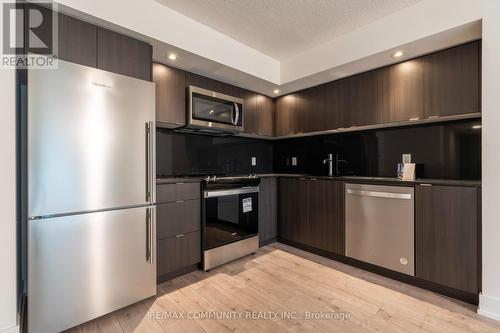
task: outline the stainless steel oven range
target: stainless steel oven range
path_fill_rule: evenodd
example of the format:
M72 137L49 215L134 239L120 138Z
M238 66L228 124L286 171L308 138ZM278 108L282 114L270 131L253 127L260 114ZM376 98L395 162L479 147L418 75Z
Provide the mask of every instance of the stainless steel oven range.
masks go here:
M212 177L205 178L203 182L203 223L202 227L203 235L203 270L207 270L252 253L256 252L259 246L258 233L258 200L260 179L253 176L245 177L224 177L220 178Z

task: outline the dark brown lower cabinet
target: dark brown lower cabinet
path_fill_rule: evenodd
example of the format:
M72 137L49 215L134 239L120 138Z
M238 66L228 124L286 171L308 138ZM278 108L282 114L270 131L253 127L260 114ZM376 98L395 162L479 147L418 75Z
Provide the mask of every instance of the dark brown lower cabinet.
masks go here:
M277 236L277 179L273 177L268 178L262 178L259 187L259 242L262 246L276 240Z
M309 245L319 249L338 254L344 254L344 186L343 182L327 180L309 180L308 186L309 188L309 230L310 234L308 238Z
M200 230L200 210L201 212L200 200L189 200L187 201L182 201L159 204L157 206L157 238L160 239L168 237L172 237L181 234Z
M201 188L199 182L178 183L162 184L157 185L157 214L156 222L157 254L157 280L159 283L196 269L196 265L201 261Z
M344 254L343 183L338 181L289 178L281 178L279 182L279 238L299 243L322 250L338 254Z
M279 181L279 223L278 227L279 237L296 242L304 244L308 244L309 230L309 193L307 184L307 180L294 178L281 178Z
M479 290L478 272L480 265L478 249L479 217L479 188L475 187L443 186L427 186L417 185L416 193L416 276L429 281L471 293L477 294Z
M161 282L171 277L170 275L189 266L195 265L201 261L201 237L200 230L185 234L181 234L173 237L157 240L157 270L158 282Z

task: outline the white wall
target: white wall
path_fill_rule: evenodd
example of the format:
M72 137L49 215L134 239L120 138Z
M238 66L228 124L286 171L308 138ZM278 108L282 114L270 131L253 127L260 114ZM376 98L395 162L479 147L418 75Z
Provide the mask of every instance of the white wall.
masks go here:
M15 74L14 70L0 69L0 99L1 103L0 108L0 154L1 158L0 167L0 212L1 212L0 223L0 331L15 332L17 321L17 311L16 272L17 268L16 261L16 204L15 200L16 190L15 153Z
M500 136L499 132L500 122L500 0L483 0L483 30L482 53L482 108L483 112L482 133L482 248L483 261L482 282L482 291L478 313L495 319L500 320L500 212L499 208L500 198Z

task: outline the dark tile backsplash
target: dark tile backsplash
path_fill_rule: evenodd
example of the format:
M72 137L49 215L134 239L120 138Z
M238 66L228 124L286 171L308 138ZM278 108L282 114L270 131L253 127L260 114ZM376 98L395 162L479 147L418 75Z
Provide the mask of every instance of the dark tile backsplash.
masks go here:
M347 161L339 164L340 175L348 175L386 177L394 177L396 173L397 163L401 161L401 154L408 153L412 155L412 161L423 165L423 177L442 179L470 179L479 180L481 176L481 129L472 127L481 124L480 120L467 120L443 124L434 124L346 133L270 141L236 137L217 137L179 133L164 129L157 129L157 172L159 176L182 176L211 174L228 175L239 175L253 173L294 173L318 175L326 175L328 168L322 162L327 153L338 154L340 160ZM257 157L257 166L251 166L251 157ZM297 157L298 166L291 166L292 157Z
M274 149L274 171L278 173L301 173L317 175L326 175L328 171L327 166L322 163L328 153L338 154L340 160L346 161L339 164L340 175L349 175L383 177L396 177L397 163L402 161L402 154L407 153L412 154L412 162L423 165L423 178L448 179L470 179L479 180L481 176L481 128L472 128L481 124L480 120L468 120L442 124L433 124L405 127L336 134L276 141ZM291 166L291 157L297 157L297 166Z
M273 166L273 143L269 141L237 137L216 137L212 136L180 133L169 130L157 128L157 176L181 176L204 175L241 175L253 173L271 173ZM256 157L256 166L251 165L251 157Z

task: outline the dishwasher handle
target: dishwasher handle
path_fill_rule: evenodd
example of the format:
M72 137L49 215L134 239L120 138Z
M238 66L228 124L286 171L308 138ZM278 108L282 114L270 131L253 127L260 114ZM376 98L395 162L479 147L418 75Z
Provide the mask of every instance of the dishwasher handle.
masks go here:
M348 194L361 196L370 197L385 198L396 199L411 200L412 198L412 194L408 193L399 193L389 192L371 191L361 190L351 189L347 189Z

